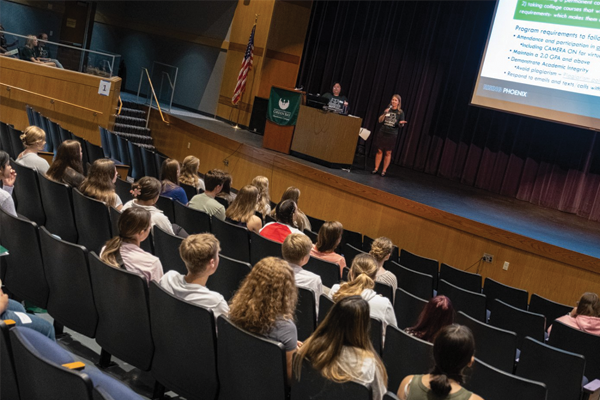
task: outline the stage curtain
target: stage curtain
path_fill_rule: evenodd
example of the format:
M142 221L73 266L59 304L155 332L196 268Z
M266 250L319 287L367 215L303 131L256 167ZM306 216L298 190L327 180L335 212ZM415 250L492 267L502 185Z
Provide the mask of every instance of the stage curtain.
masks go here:
M341 82L342 94L349 97L349 113L363 117L364 127L375 132L366 144L367 151L373 156L372 140L377 133L376 119L388 105L393 94L400 94L408 125L402 130L393 155L394 164L450 179L517 199L579 215L594 220L600 220L600 206L596 206L600 187L600 148L592 131L481 108L469 105L495 6L495 1L315 1L313 8L297 83L310 93L324 93L330 91L335 82Z

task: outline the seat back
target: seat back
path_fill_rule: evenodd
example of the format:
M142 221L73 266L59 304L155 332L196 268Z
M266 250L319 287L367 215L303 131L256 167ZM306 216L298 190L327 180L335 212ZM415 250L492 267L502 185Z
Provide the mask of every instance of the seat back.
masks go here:
M33 330L21 327L16 327L10 330L10 340L13 353L21 399L87 399L92 400L93 385L91 379L85 374L78 371L73 371L63 367L62 364L74 361L72 357L56 343Z
M401 329L405 329L409 327L415 326L419 316L428 301L418 297L401 288L397 288L395 295L394 310L396 316L398 327Z
M86 155L87 158L89 163L92 165L95 160L105 158L103 150L100 146L95 145L88 141L84 142L85 147L83 150Z
M340 242L339 248L342 249L344 248L345 244L349 244L358 249L362 248L363 242L363 238L361 233L352 231L351 230L343 229L342 238Z
M12 216L0 208L0 227L2 234L2 246L8 249L10 254L6 259L7 266L4 284L18 298L29 301L41 308L46 308L47 304L49 291L44 270L40 245L38 227L34 222Z
M213 312L184 300L179 299L167 292L157 282L151 281L149 289L149 304L151 320L152 336L155 349L152 365L152 376L167 388L188 399L216 399L219 385L217 374L217 358L216 349L217 343L215 321Z
M171 198L160 195L155 205L159 209L160 209L169 220L172 224L175 219L175 201ZM188 233L192 233L189 230Z
M582 383L584 375L586 361L584 356L559 349L557 349L526 336L523 343L515 375L535 381L542 382L546 385L548 392L547 400L580 399L582 392Z
M375 282L375 289L374 287L375 292L389 299L391 304L394 304L394 296L393 287L387 284L388 283L379 282Z
M52 141L53 151L56 155L56 152L58 148L62 142L62 139L60 135L60 128L59 124L50 120L48 120L48 130L46 130L46 133L47 139L49 135L50 136Z
M20 400L19 390L18 386L13 354L10 344L10 336L9 331L15 324L12 322L0 320L0 372L0 399L9 399Z
M115 183L115 191L117 194L121 199L124 204L128 202L129 201L134 199L133 195L131 193L131 184L119 178L118 177Z
M40 174L38 178L42 203L45 211L46 216L45 227L51 232L65 240L72 243L76 243L78 238L73 209L72 189L68 185L54 181Z
M472 366L472 371L471 376L464 386L469 390L480 396L486 400L504 400L508 399L515 400L546 400L547 393L547 389L545 384L520 377L500 370L483 362L476 358Z
M487 277L484 282L483 292L487 298L487 309L491 311L493 307L493 303L496 298L508 304L523 310L527 310L528 296L528 291L505 285Z
M311 230L318 233L318 232L324 223L326 221L307 215L306 215L311 225ZM275 209L275 205L273 203L271 209Z
M121 162L123 164L127 165L131 165L131 161L129 153L128 144L128 140L118 135L114 134L108 134L114 136L117 146L118 152L117 157L112 158L118 158Z
M143 167L144 165L144 170L145 176L149 176L154 177L158 179L159 177L159 171L156 166L154 152L145 148L140 148L141 152Z
M333 263L311 256L307 264L303 266L304 269L314 273L320 276L323 284L327 287L331 288L335 284L340 283L341 278L340 273L340 268L338 264Z
M471 330L475 339L476 351L478 359L508 373L512 373L514 369L517 345L517 333L495 327L471 317L459 310L456 319L456 323L469 327Z
M205 233L211 232L211 217L206 213L186 206L175 200L174 207L174 216L175 214L174 222L186 230L186 232L190 234Z
M17 212L25 216L36 223L41 226L45 224L46 218L42 202L38 181L38 174L34 169L24 166L14 161L10 161L11 165L16 172L18 177L17 182L14 187L14 194L17 200Z
M221 254L222 254L237 260L245 262L250 262L250 238L248 229L244 227L235 225L222 221L218 217L211 220L211 226L213 234L220 240Z
M75 223L78 233L78 243L84 246L90 251L100 252L100 250L112 236L112 227L109 209L105 203L91 198L84 195L75 188L73 191L73 204L75 219Z
M204 191L199 192L194 186L193 186L181 183L180 182L180 187L185 191L186 195L186 197L190 200L196 195Z
M298 287L298 301L295 314L298 337L298 341L304 341L313 333L316 328L317 319L316 312L316 305L315 294L311 289Z
M481 293L482 285L482 276L478 274L464 271L450 266L442 262L440 269L439 280L443 279L448 282L462 289L477 293Z
M434 284L437 288L437 283L439 268L439 262L436 260L427 258L411 253L406 250L402 249L400 253L399 264L407 268L423 273L430 275L434 278Z
M100 134L101 146L105 157L108 158L115 158L113 157L112 157L110 145L108 141L108 136L109 134L107 130L101 126L98 126Z
M311 366L309 361L304 359L302 365L300 376L293 384L291 390L291 400L321 399L342 400L372 400L372 389L359 383L350 381L342 383L337 383L326 379L317 371Z
M328 296L324 294L321 294L319 298L319 306L318 319L318 323L321 323L325 318L328 313L333 306L334 304L333 300Z
M253 398L264 400L283 400L286 396L286 358L284 349L282 344L250 333L235 326L222 314L217 320L218 332L218 372L220 384L219 400L237 400L245 398L251 393Z
M180 256L179 247L184 238L173 235L165 231L156 224L153 228L153 235L155 255L160 259L161 263L165 269L174 270L182 274L187 274L187 269L183 261Z
M554 320L570 313L573 307L555 302L547 299L538 295L534 293L531 296L529 304L528 311L544 315L546 318L547 325L546 328L550 326Z
M66 129L59 125L59 131L61 139L61 143L67 140L75 140L75 138L74 134L70 131Z
M141 152L141 148L137 145L130 141L127 141L129 156L131 163L131 175L136 181L144 176L144 169L142 157Z
M24 147L20 138L22 131L18 130L11 125L7 125L8 129L8 133L10 138L10 142L12 149L12 157L15 161L18 156L24 149Z
M117 139L117 135L112 132L107 130L107 142L108 140L110 158L116 160L122 161L121 158Z
M591 381L596 378L600 378L600 336L594 335L571 327L559 321L554 321L548 343L551 346L574 353L583 355L586 359L585 376Z
M383 344L383 322L376 318L370 317L370 338L374 349L377 354L380 355L382 354Z
M433 276L407 268L394 262L390 262L386 269L391 272L396 276L399 288L401 288L414 295L428 301L433 296L434 284L435 279Z
M50 315L61 324L86 336L94 338L98 321L98 317L93 296L88 263L88 252L84 247L61 240L53 235L43 226L40 230L40 239L45 271L49 289L49 294L47 308Z
M343 255L345 259L347 267L350 268L352 264L353 259L358 255L364 253L363 251L349 244L346 244L343 248Z
M148 306L148 287L145 279L139 275L122 269L115 268L101 261L95 253L91 251L89 258L92 286L94 298L99 317L96 334L96 342L101 346L103 350L140 369L146 371L150 369L154 348L152 339Z
M498 299L495 299L492 309L489 323L494 326L517 333L517 348L520 349L524 338L528 336L540 341L544 341L545 323L545 318L543 315L529 312L510 305Z
M160 173L162 165L162 164L167 158L166 156L157 151L154 154L156 166L157 166L157 170Z
M438 295L445 295L451 300L455 310L464 312L468 315L482 322L486 322L486 296L480 293L468 291L452 284L442 279L440 279L438 286Z
M388 325L386 331L386 337L385 346L383 350L382 359L386 367L388 375L388 388L392 391L397 391L403 378L412 374L424 374L429 373L434 364L432 354L433 344L410 335L394 326Z
M231 299L239 287L241 283L250 271L252 267L249 263L243 262L224 256L219 256L220 260L219 265L215 273L210 276L207 282L207 287L211 290L218 292L228 301Z
M15 156L11 141L11 137L9 127L9 125L1 121L0 122L0 148L9 154L10 158L16 159L18 155L17 153Z
M251 263L253 266L258 262L266 257L282 257L282 244L278 242L271 240L253 232L250 232L251 242Z

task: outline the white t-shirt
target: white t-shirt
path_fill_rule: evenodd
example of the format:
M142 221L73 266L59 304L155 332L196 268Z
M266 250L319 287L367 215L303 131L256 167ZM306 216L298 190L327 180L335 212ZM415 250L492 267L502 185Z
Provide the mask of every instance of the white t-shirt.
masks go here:
M347 374L352 377L352 381L360 383L368 387L372 388L373 400L381 400L387 391L387 387L380 370L377 366L377 362L375 358L371 357L364 357L361 350L348 346L344 346L339 357L336 361Z
M320 276L310 271L305 270L301 267L295 264L289 263L290 267L293 269L295 278L296 284L299 287L310 289L314 292L316 308L318 314L319 302L319 297L323 292L323 288L322 281Z
M166 273L159 282L162 287L170 293L183 300L193 303L202 307L213 311L215 318L222 314L227 315L229 312L229 307L223 296L217 292L209 290L208 288L199 284L189 283L184 280L185 276L173 270Z
M22 165L33 169L42 174L46 174L50 166L47 161L38 155L34 153L29 153L22 155L19 155L16 161L17 162Z
M382 321L382 327L384 333L387 325L392 325L397 328L397 322L393 307L389 299L378 294L373 289L364 289L360 296L369 303L370 309L370 317L378 319ZM333 295L339 290L340 286L339 284L335 284L331 289L329 294L333 299Z
M132 207L139 207L144 209L150 212L151 216L151 226L158 225L162 229L170 234L174 235L172 225L168 218L164 215L163 211L159 209L154 206L147 206L138 204L137 199L133 199L128 202L123 206L122 211Z
M4 210L9 214L15 217L18 217L15 207L14 201L11 195L13 191L14 186L5 186L0 189L0 207Z

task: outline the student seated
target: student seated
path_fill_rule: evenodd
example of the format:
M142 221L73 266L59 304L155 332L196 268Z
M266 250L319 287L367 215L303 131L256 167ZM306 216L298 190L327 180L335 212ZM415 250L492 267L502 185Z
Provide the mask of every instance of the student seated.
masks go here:
M291 186L286 189L286 190L282 195L279 204L287 200L292 200L297 206L297 212L294 216L294 222L293 226L301 231L308 230L312 230L311 224L306 215L300 210L298 205L301 192L298 188ZM276 216L275 209L271 213L271 217L275 218Z
M88 175L81 184L79 189L81 193L87 196L106 203L107 205L115 208L121 210L123 206L122 201L115 191L115 184L118 174L114 162L109 159L96 159L89 169Z
M8 298L8 295L4 294L0 288L0 319L5 320L9 319L14 320L17 326L23 326L37 331L49 338L55 341L55 331L53 325L49 322L33 314L27 313L25 308L18 302Z
M294 227L294 219L297 209L296 204L291 200L285 200L277 205L275 210L276 214L276 222L267 223L259 232L262 236L274 241L281 243L284 241L287 236L293 233L298 233L304 235L304 233L298 229Z
M49 66L56 67L56 63L48 61L43 61L37 57L36 50L37 45L38 47L38 38L34 35L28 35L27 40L25 46L20 49L20 56L22 60L29 61L37 64Z
M284 260L288 262L294 273L296 284L299 287L310 289L314 292L316 302L317 312L319 305L319 298L323 291L322 281L320 276L312 272L303 269L302 267L307 264L310 258L310 251L312 247L312 243L306 235L296 233L288 235L282 244L282 253Z
M123 268L131 272L134 272L145 278L149 284L150 279L159 282L163 275L163 268L159 259L153 255L140 248L140 244L149 236L151 228L151 217L150 212L140 207L133 207L124 211L120 216L118 222L118 226L120 234L109 240L103 248L100 254L100 259L106 263L116 268Z
M83 173L81 144L75 140L66 140L58 147L54 161L46 173L47 177L57 182L64 183L75 188L79 188L85 177Z
M50 166L47 161L38 155L39 152L44 150L46 142L46 135L43 129L36 126L28 126L23 132L20 138L25 149L22 153L20 153L15 161L22 165L33 169L42 174L46 174Z
M179 186L180 168L179 161L169 158L164 160L161 167L160 176L162 184L161 195L168 197L185 205L188 205L188 199L184 189Z
M208 233L192 235L183 240L179 248L180 254L186 266L188 273L183 275L173 270L167 272L160 281L160 285L170 293L179 298L213 311L215 318L222 314L228 315L229 307L222 295L207 288L206 283L209 277L217 271L219 260L220 244L214 235Z
M269 188L269 181L267 177L261 176L256 176L252 181L252 185L257 187L259 191L259 199L256 211L260 213L264 222L265 218L271 211L270 199Z
M370 338L370 327L369 304L359 296L355 295L343 298L333 306L325 318L317 327L315 331L304 343L299 349L294 361L294 376L296 381L301 381L301 374L302 364L305 359L325 378L337 383L352 381L360 383L372 389L372 400L381 400L387 391L387 373L382 361L374 350Z
M15 217L18 217L12 195L16 178L16 173L10 164L10 157L8 153L0 150L0 179L2 182L2 188L0 188L0 208L7 212L9 214Z
M336 284L331 289L330 296L335 303L346 297L354 295L359 295L369 303L370 309L370 317L380 319L382 322L384 333L387 325L398 326L393 307L389 299L378 294L373 289L375 286L375 279L378 266L374 258L368 254L359 254L354 259L348 275L349 281L341 284Z
M215 196L224 199L227 203L227 207L229 207L235 199L236 198L236 194L231 191L232 185L233 184L232 175L228 173L225 173L225 178L224 180L222 190Z
M343 276L343 271L346 266L345 258L342 255L335 253L335 250L341 242L343 231L343 225L337 221L326 221L319 230L316 243L311 250L311 256L330 262L338 264L340 268L340 276Z
M431 399L442 400L484 400L479 396L468 391L461 386L464 382L465 376L464 372L467 367L471 366L474 360L475 341L469 327L454 324L447 326L440 331L433 343L433 354L435 366L430 374L422 375L409 375L402 380L397 395L401 400L427 400Z
M386 261L388 261L392 253L393 248L393 244L391 240L385 237L380 237L375 239L371 246L369 254L373 256L378 263L378 267L376 279L377 282L385 283L393 288L393 293L395 293L397 288L397 278L392 272L385 270L383 266Z
M262 219L255 215L259 193L258 189L252 185L245 185L239 192L235 199L226 211L226 221L235 225L245 227L249 230L258 233L262 227Z
M217 169L208 171L205 175L205 192L197 195L192 198L189 204L189 207L202 211L223 221L226 219L226 214L225 207L217 201L215 199L216 195L221 191L225 180L225 173Z
M438 295L429 301L420 314L415 326L406 328L407 333L418 338L429 342L433 342L437 334L445 327L454 323L455 313L452 303L448 297L442 295Z
M198 176L200 161L197 157L190 155L184 158L181 165L180 183L185 184L191 186L195 188L197 193L200 189L205 191L204 181Z
M298 343L296 326L293 321L297 303L297 290L292 269L284 260L274 257L267 257L257 263L243 281L230 303L230 310L229 317L232 323L247 331L282 343L286 352L287 370L288 379L291 379L292 363L293 356L296 351Z
M559 321L573 328L595 335L600 335L600 300L597 294L589 292L587 292L582 295L575 308L568 314L556 319ZM548 332L550 335L552 326L548 327Z

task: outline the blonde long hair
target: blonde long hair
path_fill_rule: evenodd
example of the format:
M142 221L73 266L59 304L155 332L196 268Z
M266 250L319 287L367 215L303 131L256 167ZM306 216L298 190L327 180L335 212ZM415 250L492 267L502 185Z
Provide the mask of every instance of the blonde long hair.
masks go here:
M113 178L115 177L116 169L114 162L109 159L103 158L105 159L97 159L91 166L87 176L82 183L80 187L81 193L89 197L105 202L110 206L116 206L117 200Z
M299 380L304 358L309 360L313 368L319 371L324 378L336 382L346 382L354 379L348 372L347 366L338 362L344 347L350 347L356 352L360 359L371 358L375 359L380 374L387 385L387 374L383 363L373 348L370 338L370 313L368 303L358 295L343 298L333 306L323 321L317 327L315 331L303 344L299 349L294 359L293 369L295 378Z
M199 181L198 172L200 164L200 160L196 157L192 155L189 155L184 158L181 164L181 167L179 181L184 184L192 186L198 189L199 185Z
M267 177L263 176L257 176L252 180L252 184L258 188L260 197L257 206L257 211L265 216L271 212L270 198L269 189L269 181Z
M271 331L278 319L293 319L296 307L298 294L293 271L287 262L279 258L273 257L267 257L258 262L244 280L231 301L229 317L232 322L239 327L255 334L265 335Z
M333 296L334 303L348 296L359 295L366 289L374 289L378 265L374 257L368 254L360 254L355 257L352 263L349 274L349 281L342 284L337 292Z
M226 216L232 220L244 223L248 221L255 213L259 192L258 188L252 185L246 185L238 192L237 196L226 211Z

